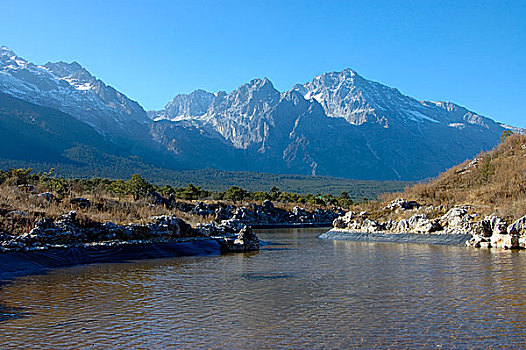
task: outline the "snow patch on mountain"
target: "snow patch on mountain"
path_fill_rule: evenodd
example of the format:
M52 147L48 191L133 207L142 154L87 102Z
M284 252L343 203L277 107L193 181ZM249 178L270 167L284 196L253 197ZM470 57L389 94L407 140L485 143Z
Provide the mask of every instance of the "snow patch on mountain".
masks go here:
M30 102L57 109L69 114L101 131L107 130L112 125L117 128L124 128L127 123L131 121L145 123L149 120L143 108L136 102L131 100L110 86L105 85L102 81L93 76L77 62L68 63L64 62L49 63L38 66L18 56L11 50L4 46L0 50L0 91Z

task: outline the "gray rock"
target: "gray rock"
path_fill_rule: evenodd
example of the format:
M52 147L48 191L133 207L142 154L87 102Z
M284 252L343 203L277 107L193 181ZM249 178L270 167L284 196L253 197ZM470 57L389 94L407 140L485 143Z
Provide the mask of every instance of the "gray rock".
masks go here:
M402 198L398 198L394 200L383 209L390 210L394 210L398 209L405 210L410 210L415 209L420 207L420 203L419 205L416 201L408 201Z
M263 200L262 206L264 209L270 211L274 209L274 205L271 201L267 200L265 200L264 202Z
M150 218L151 222L148 226L150 228L152 235L165 236L165 238L173 238L182 236L185 232L189 230L189 226L181 219L173 215L163 215L159 216L155 216Z
M244 246L244 250L250 251L253 250L258 250L260 245L259 239L257 237L253 232L251 228L247 226L246 226L240 230L234 243L235 244Z
M76 198L74 198L70 200L70 203L80 208L89 208L91 205L90 201L88 199L80 197Z
M385 230L388 231L392 231L396 230L397 226L398 226L398 222L397 222L393 220L388 220L388 221L384 223Z
M223 220L228 220L233 215L232 212L232 207L230 206L226 207L220 206L222 207L217 208L214 213L214 220L218 222L222 221Z
M491 237L491 246L494 247L508 249L514 249L519 248L519 236L515 234L493 234Z
M385 231L385 226L381 223L377 221L368 219L364 219L362 225L362 229L363 231L371 233L376 232L380 232Z
M501 219L501 218L494 215L487 216L478 223L476 225L474 230L476 235L480 235L484 237L490 237L494 234L507 234L506 229L507 227L506 222Z
M219 241L222 245L222 250L229 252L242 252L255 251L259 250L260 246L260 242L256 235L253 232L249 226L244 226L239 232L235 238L226 237L224 240Z
M336 228L345 228L349 227L351 223L356 217L356 213L354 211L350 211L346 213L345 214L345 215L337 217L333 222L333 226Z
M396 228L396 231L400 233L408 233L411 231L411 227L408 220L407 219L403 219L399 221Z
M41 198L49 202L53 202L55 200L55 196L52 193L48 192L45 192L41 193L36 197Z
M525 235L526 233L526 216L523 216L517 220L507 227L507 232L508 234L519 235Z
M339 218L334 219L332 225L335 228L344 228L348 225L347 224L343 219L342 217L337 217Z
M425 214L418 214L413 216L408 220L411 230L411 232L416 233L428 234L437 231L441 229L441 225L439 224L438 220L429 220Z
M166 200L162 195L155 191L152 191L148 193L147 197L150 201L153 204L158 205L162 205L166 203Z
M397 222L390 223L391 230L401 233L414 233L427 234L435 232L441 230L442 228L438 220L429 220L425 214L416 214L407 219L403 219L396 223Z
M196 230L197 230L204 236L222 236L228 233L226 231L224 226L218 225L214 222L210 222L212 223L200 223L196 225Z
M9 212L8 211L7 216L28 216L27 212L20 210L14 210Z
M221 221L221 226L224 227L225 231L230 232L238 232L247 225L244 224L240 221L236 219L232 218L233 219L225 220Z
M440 218L440 222L441 226L445 228L447 233L472 233L474 229L474 225L473 220L475 217L475 215L469 215L468 212L469 206L461 206L452 208L445 214Z

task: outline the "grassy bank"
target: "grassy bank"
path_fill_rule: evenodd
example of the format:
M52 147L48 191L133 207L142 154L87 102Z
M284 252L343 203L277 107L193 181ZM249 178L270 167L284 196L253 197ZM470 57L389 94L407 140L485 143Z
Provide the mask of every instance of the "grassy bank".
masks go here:
M249 205L250 202L260 204L266 200L271 200L277 208L290 210L295 206L300 206L312 211L317 208L346 207L353 205L352 198L345 192L336 197L329 194L300 194L282 191L275 187L266 192L262 191L249 191L237 186L233 186L222 192L209 191L197 186L190 184L185 187L173 187L169 185L154 185L139 175L133 175L129 180L114 180L97 178L89 179L70 179L56 176L52 171L45 173L34 172L30 169L11 169L7 171L0 171L0 231L19 234L30 231L36 221L41 218L46 217L54 219L71 210L76 210L80 221L112 222L118 224L126 224L132 222L144 224L153 216L174 214L192 225L202 222L209 222L213 220L212 216L195 215L188 211L188 206L193 206L199 201L209 204L227 204L235 206ZM165 205L168 198L173 205ZM178 210L183 206L187 210ZM174 202L179 204L174 206Z
M418 184L407 189L400 195L429 205L457 205L468 204L474 207L477 212L484 214L496 213L497 215L507 219L516 219L526 214L526 135L514 134L505 138L501 144L491 151L479 154L475 159L468 161L450 169L435 180L428 183ZM386 200L392 198L399 194L386 196Z

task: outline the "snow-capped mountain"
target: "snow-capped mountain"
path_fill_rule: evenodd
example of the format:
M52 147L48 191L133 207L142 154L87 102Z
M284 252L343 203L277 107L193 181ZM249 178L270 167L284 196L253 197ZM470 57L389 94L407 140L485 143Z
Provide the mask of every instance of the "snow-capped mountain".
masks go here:
M106 146L124 157L139 157L146 163L173 169L190 168L216 168L222 170L241 170L299 174L326 175L365 179L394 179L415 180L435 176L441 171L496 145L504 128L511 129L450 102L419 101L393 88L365 79L351 69L318 75L311 82L296 85L286 92L279 92L267 78L253 80L228 93L197 90L189 94L178 95L161 110L146 113L139 104L96 78L77 63L56 62L38 66L21 58L3 46L0 50L0 92L34 104L59 110L92 127L115 147Z
M467 124L476 125L486 128L499 127L499 124L453 103L444 101L420 101L402 94L398 90L379 83L367 80L351 69L340 72L325 73L314 78L311 82L296 85L291 89L300 93L307 100L318 102L323 108L327 116L344 118L352 125L374 124L387 128L391 126L406 126L417 123L430 123L443 124L455 128L464 128ZM222 92L216 95L199 89L188 95L177 95L162 111L150 112L159 119L180 120L205 120L209 123L216 124L229 123L233 120L237 129L246 120L254 120L255 115L264 114L280 100L275 98L279 92L275 90L270 81L266 79L255 79L229 94ZM267 92L274 96L265 108L246 113L244 104L257 105L258 101L263 102L261 96L254 96L253 91L258 90L263 81L268 87ZM225 126L218 126L224 135ZM225 134L225 138L232 139L232 135Z
M203 127L214 129L228 141L232 143L236 148L246 149L251 146L263 142L267 133L273 122L269 115L280 99L280 93L275 89L270 81L266 79L255 79L241 86L236 90L229 94L223 93L219 93L210 105L208 111L200 117L195 119L202 123Z
M450 102L419 101L411 97L404 95L398 90L373 81L367 80L351 69L346 69L340 72L325 73L316 77L310 82L301 85L297 84L292 88L303 94L306 99L314 99L320 103L328 116L345 118L351 124L358 125L375 123L386 128L395 125L409 125L415 123L429 123L446 124L452 127L463 127L466 123L486 127L494 126L495 122Z
M289 92L279 93L268 79L255 79L228 94L222 92L215 95L211 102L201 105L209 108L198 116L194 113L182 113L180 107L175 114L166 109L157 113L166 119L183 121L243 151L258 163L255 170L275 171L300 171L304 173L355 177L373 173L382 178L416 179L435 175L446 168L495 145L503 130L502 126L490 119L477 114L450 102L419 101L401 93L396 89L366 79L349 69L339 72L325 73L302 85L297 84ZM191 95L178 95L178 104L188 104Z
M189 117L196 117L201 116L206 113L215 96L215 94L199 89L189 94L180 94L176 96L167 104L163 110L157 111L149 111L148 114L152 120L163 120L163 119L175 121L188 118Z
M18 56L11 50L4 46L0 50L0 91L21 99L44 106L54 108L69 114L103 132L118 128L125 128L130 121L145 123L149 122L149 118L143 108L137 103L93 76L79 64L75 62L71 63L59 62L42 65L36 65Z

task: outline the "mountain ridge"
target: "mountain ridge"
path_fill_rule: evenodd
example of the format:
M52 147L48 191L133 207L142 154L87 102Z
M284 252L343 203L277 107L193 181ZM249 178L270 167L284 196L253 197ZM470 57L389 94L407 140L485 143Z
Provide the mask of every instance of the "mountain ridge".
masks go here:
M364 78L352 69L321 74L303 84L297 84L287 91L279 92L268 78L256 78L232 91L212 93L202 90L177 95L160 111L145 111L139 104L98 79L76 62L56 62L38 66L21 58L3 46L0 50L0 91L29 102L59 110L91 126L110 142L128 151L123 154L139 154L145 161L171 169L197 169L216 168L220 170L253 171L288 174L326 175L350 178L379 180L392 179L416 180L435 176L442 171L496 145L505 126L451 102L419 101L403 94L397 89Z

